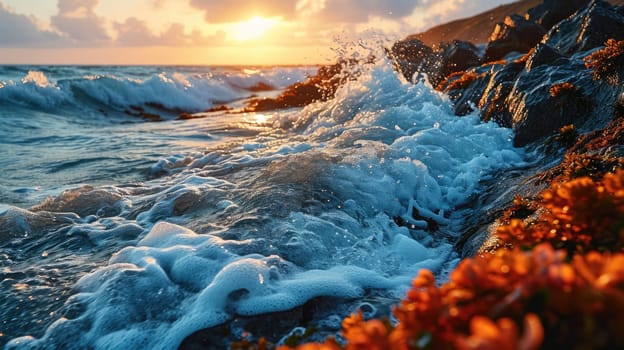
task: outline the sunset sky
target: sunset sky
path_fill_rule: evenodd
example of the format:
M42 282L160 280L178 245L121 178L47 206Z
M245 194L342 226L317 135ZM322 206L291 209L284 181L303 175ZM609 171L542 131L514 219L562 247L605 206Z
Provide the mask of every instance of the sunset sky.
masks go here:
M331 62L344 45L359 40L376 42L382 39L393 40L446 21L471 15L500 4L512 2L508 0L253 0L0 0L0 63L49 64L311 64Z

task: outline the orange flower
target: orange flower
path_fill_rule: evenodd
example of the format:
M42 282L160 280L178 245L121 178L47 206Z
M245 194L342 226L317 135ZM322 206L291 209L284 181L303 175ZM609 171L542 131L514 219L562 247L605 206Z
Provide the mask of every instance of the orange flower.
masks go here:
M537 316L533 314L527 314L524 319L524 333L520 336L516 325L513 320L506 318L501 319L495 322L486 317L480 316L475 316L470 323L471 336L458 336L455 340L455 345L457 349L462 350L531 350L538 349L542 342L544 334L542 325Z
M620 170L613 174L606 174L602 183L596 182L587 177L578 178L562 184L554 185L549 189L542 192L542 205L545 210L540 217L528 224L520 220L513 220L507 225L503 225L497 229L497 235L501 240L523 246L531 246L544 242L549 242L558 248L565 248L571 253L597 249L603 251L621 251L624 247L624 171Z

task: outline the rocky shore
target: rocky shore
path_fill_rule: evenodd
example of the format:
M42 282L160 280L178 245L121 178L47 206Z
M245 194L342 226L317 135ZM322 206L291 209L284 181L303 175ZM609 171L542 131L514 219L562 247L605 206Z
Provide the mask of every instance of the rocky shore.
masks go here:
M430 84L451 97L458 118L478 108L484 121L493 121L514 131L514 144L542 154L539 162L483 185L488 189L474 202L476 216L467 220L466 231L456 245L464 260L445 285L437 286L432 275L422 272L414 281L414 287L394 312L399 324L376 320L365 320L361 313L344 320L342 336L346 342L327 341L323 344L303 345L305 349L421 348L522 349L569 347L600 349L624 347L624 338L616 331L624 325L624 271L622 251L624 244L624 140L624 6L602 0L546 0L541 3L522 1L508 8L527 9L526 13L510 13L494 27L485 46L455 38L432 46L423 42L424 35L413 35L395 43L388 51L388 56L405 79L415 83L427 77ZM317 76L291 87L278 98L252 101L247 110L256 111L303 106L312 102L329 99L348 75L342 73L342 64L322 68ZM271 348L271 344L261 339L260 343L243 341L233 347L261 349ZM208 332L184 343L187 348L194 348ZM305 341L303 337L293 342L292 346ZM305 312L305 306L293 313Z
M512 15L496 26L482 56L470 43L457 41L428 51L422 42L411 39L395 44L394 56L406 77L410 75L412 66L433 60L441 63L426 66L438 89L447 93L454 102L456 115L461 116L478 107L484 121L494 120L500 125L514 129L514 144L540 150L545 154L543 161L511 184L507 180L503 187L516 186L513 195L533 199L545 186L581 176L589 176L596 179L622 166L622 103L624 64L624 7L612 5L605 1L579 1L575 12L566 1L546 1L523 16ZM508 194L502 198L497 198L497 187L493 186L489 199L496 198L498 208L508 206L514 199ZM454 62L475 61L476 55L482 63L466 69ZM405 55L401 48L407 45L418 52L417 56ZM477 243L462 252L464 256L474 255ZM463 237L468 241L483 242L485 237ZM483 234L486 230L483 226L475 229Z
M624 6L617 6L602 0L593 1L583 0L573 1L551 0L539 3L523 14L510 14L494 27L487 44L481 48L468 41L454 40L429 46L417 38L423 35L411 35L395 43L387 52L397 70L409 81L415 82L426 75L429 82L439 90L448 94L455 105L455 113L460 117L478 109L484 122L492 120L514 130L514 145L538 149L546 155L541 163L517 177L513 184L506 180L503 187L515 186L514 196L532 197L554 180L560 181L572 178L554 175L571 172L570 168L585 165L587 169L577 173L597 178L622 166L622 119L624 111ZM277 98L252 100L246 111L263 111L282 108L298 107L332 98L336 90L348 77L343 67L357 65L357 62L343 62L330 66L322 67L316 76L290 87ZM484 200L495 201L499 212L513 202L512 195L491 185L491 191L483 195ZM469 234L457 245L462 250L465 242L472 242L463 252L463 256L472 256L476 250L475 238ZM478 221L468 232L486 232L483 219ZM524 0L509 8L527 8ZM489 215L487 222L493 222L496 215ZM503 198L499 198L498 191L507 193ZM485 241L481 234L477 241ZM483 16L475 16L474 21Z

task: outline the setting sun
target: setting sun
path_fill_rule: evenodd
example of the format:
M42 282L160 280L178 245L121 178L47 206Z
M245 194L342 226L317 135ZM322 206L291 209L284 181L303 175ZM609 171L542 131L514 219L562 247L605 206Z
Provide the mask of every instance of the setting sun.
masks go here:
M265 18L256 16L246 21L240 22L234 25L232 29L231 36L233 40L240 42L244 42L259 38L278 23L280 19L274 18Z

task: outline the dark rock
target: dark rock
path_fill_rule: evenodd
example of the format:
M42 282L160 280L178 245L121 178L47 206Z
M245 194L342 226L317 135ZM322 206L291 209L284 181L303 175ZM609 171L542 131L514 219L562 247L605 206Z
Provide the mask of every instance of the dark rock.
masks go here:
M576 72L584 70L582 66L573 64L561 70L557 70L547 66L541 66L529 72L525 70L518 79L507 99L508 109L512 116L512 127L515 133L514 142L515 146L524 146L543 137L551 135L565 125L574 124L582 125L589 118L592 111L592 103L587 94L581 86L592 85L591 79L587 80L587 74L577 75ZM547 85L544 81L559 81L575 88L557 88L560 84Z
M430 83L434 86L439 85L445 78L453 73L463 71L471 67L478 66L480 62L479 50L476 46L469 42L456 40L448 44L444 43L435 49L430 48L417 39L405 39L394 44L391 50L390 54L397 68L408 81L413 81L415 73L423 73L427 75Z
M602 46L609 39L613 39L620 40L624 39L624 15L621 8L611 5L607 2L602 0L593 0L583 9L574 16L564 20L554 26L544 38L543 43L557 50L561 53L567 55L571 55L575 53L590 50Z
M566 19L580 9L585 7L589 2L591 0L544 0L543 3L529 10L525 16L527 20L540 24L544 28L548 30L549 29L562 20Z
M555 26L544 40L522 58L509 63L501 61L470 69L463 74L454 74L438 86L443 91L447 92L454 103L456 115L468 114L474 106L480 108L482 120L492 120L503 126L512 128L515 132L514 141L515 146L523 146L558 133L562 127L570 125L581 132L603 128L610 122L609 117L618 108L617 99L624 91L624 86L620 83L624 76L624 41L608 40L604 49L590 52L605 35L616 35L618 21L624 19L620 13L624 8L614 7L603 1L594 0L584 9ZM613 26L602 29L597 21L607 18ZM624 28L620 34L624 35Z
M358 63L354 62L343 61L333 65L320 67L316 75L309 78L305 82L296 83L290 86L276 98L255 99L251 100L245 111L266 111L285 108L302 107L314 102L327 100L333 97L338 87L348 79L353 78L347 74L342 74L345 67L352 66Z
M277 89L273 86L264 82L259 82L255 84L245 89L249 91L255 92L270 91L275 90Z
M497 70L502 68L502 65L486 65L474 68L462 74L452 75L439 85L438 89L448 94L450 98L454 103L454 111L456 115L461 116L466 115L474 111L477 107L477 103L481 98L491 79L492 74Z
M568 63L568 59L557 51L548 45L540 43L530 52L526 64L526 69L530 71L535 68L542 65L551 65L551 66L567 64Z
M440 55L431 48L418 39L406 39L395 42L389 53L393 61L397 68L408 81L413 81L414 74L418 72L428 74L430 78L433 76L438 76L440 69Z
M458 115L466 115L478 107L482 112L482 119L489 121L493 120L497 122L502 126L511 127L511 118L506 108L506 104L505 100L512 88L518 75L522 71L523 63L514 63L507 65L500 63L485 64L485 65L469 70L462 75L452 76L439 86L442 91L446 92L454 103L455 107L455 113Z
M491 36L485 51L485 61L494 61L502 59L511 52L518 52L523 53L527 52L537 44L542 38L546 32L543 27L538 24L529 21L518 15L506 16L504 23L497 24Z
M520 62L512 62L501 69L493 73L488 84L483 92L481 99L478 102L478 106L482 112L482 119L486 121L492 120L504 127L512 127L512 115L508 109L506 100L516 83L516 79L523 69L524 64Z
M224 111L228 111L232 110L232 108L224 104L220 104L220 105L215 106L208 109L204 112L211 112Z
M468 68L478 66L480 63L479 49L470 42L455 40L443 48L440 74L441 77L446 77L455 72L464 71Z

